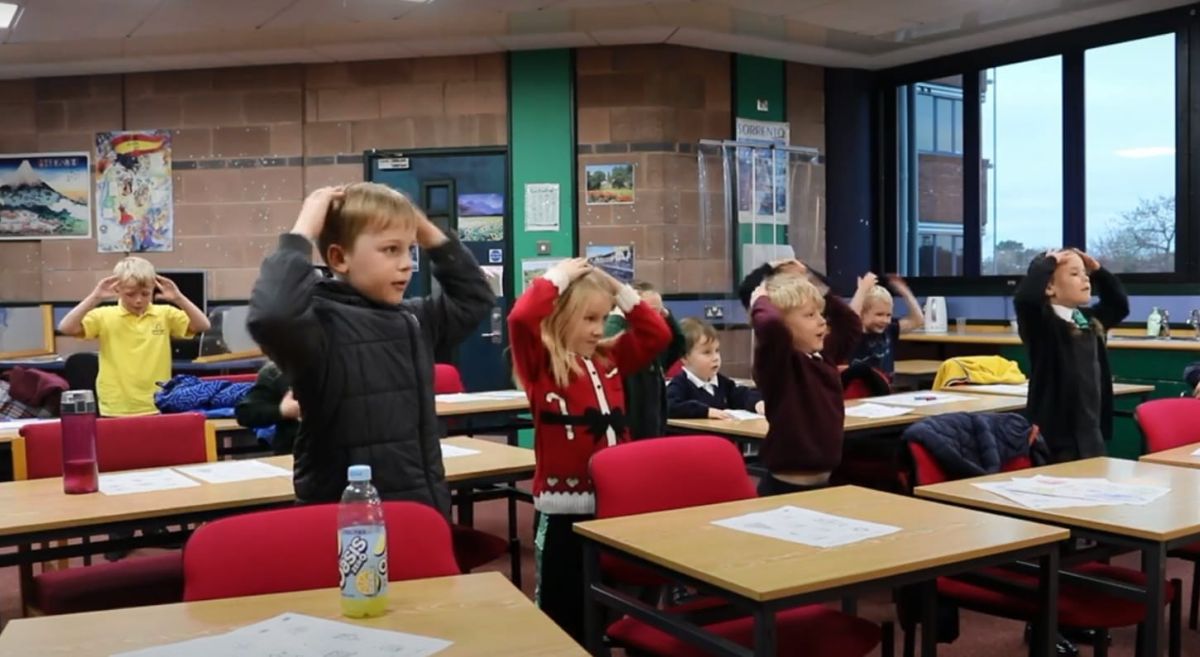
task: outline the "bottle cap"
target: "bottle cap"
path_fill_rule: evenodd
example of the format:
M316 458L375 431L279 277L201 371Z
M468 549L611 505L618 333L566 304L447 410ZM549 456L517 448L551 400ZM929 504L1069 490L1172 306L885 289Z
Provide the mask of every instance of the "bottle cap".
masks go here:
M349 481L354 482L370 481L372 477L371 465L354 465L349 467L348 472L348 477Z
M96 413L96 408L95 399L91 390L69 390L63 392L61 396L60 407L60 414L79 414Z

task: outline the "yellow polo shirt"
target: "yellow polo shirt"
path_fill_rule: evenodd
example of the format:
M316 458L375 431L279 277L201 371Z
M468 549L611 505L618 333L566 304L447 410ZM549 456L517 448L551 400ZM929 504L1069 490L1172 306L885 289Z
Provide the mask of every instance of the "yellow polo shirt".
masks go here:
M158 383L169 380L172 372L170 338L190 338L188 317L182 310L169 305L151 304L141 316L136 316L119 304L91 309L83 318L84 337L99 340L99 370L96 384L100 414L107 416L143 415L157 413L154 398Z

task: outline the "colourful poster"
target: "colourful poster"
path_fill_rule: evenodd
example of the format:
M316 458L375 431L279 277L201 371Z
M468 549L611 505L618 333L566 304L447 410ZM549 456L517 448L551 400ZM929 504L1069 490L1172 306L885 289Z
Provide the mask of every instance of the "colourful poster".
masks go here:
M166 130L98 133L96 137L97 160L96 165L97 243L99 252L126 252L171 251L173 247L173 203L170 132Z
M787 122L766 122L738 118L736 122L737 141L742 144L761 144L761 146L742 146L737 149L737 206L739 222L747 224L772 224L785 225L789 224L788 203L788 154L776 150L772 146L788 146L790 130Z
M65 238L86 238L91 236L90 179L89 153L70 153L19 154L0 156L0 240L19 240Z

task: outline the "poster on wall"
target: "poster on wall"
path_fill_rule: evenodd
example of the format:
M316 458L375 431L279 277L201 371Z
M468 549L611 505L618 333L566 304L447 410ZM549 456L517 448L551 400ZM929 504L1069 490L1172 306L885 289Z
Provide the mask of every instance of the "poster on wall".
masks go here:
M629 163L619 164L590 164L585 166L586 184L586 205L626 205L635 203L635 180L634 165Z
M97 244L99 252L132 252L171 251L173 247L173 203L170 131L164 130L97 133L96 138L97 159L96 164Z
M558 232L560 224L560 186L556 183L531 183L525 185L525 231L530 232Z
M0 240L19 240L73 238L87 238L91 236L90 154L83 152L0 155Z
M586 250L586 258L590 264L608 273L622 283L629 284L633 281L635 272L634 265L634 247L630 245L607 246L587 245Z
M525 291L535 279L543 275L551 268L563 260L565 258L549 257L540 257L538 258L526 258L521 261L522 283L521 291Z
M739 118L736 122L736 140L742 143L760 143L762 147L744 146L737 148L737 189L738 221L745 224L762 223L785 225L789 224L788 207L788 154L776 151L769 146L787 146L790 139L790 128L787 122L767 122Z
M463 242L497 242L504 240L504 219L503 215L477 216L460 216L458 218L458 231L460 238Z
M473 194L460 194L457 200L458 216L481 216L504 215L504 194L488 193L475 193Z

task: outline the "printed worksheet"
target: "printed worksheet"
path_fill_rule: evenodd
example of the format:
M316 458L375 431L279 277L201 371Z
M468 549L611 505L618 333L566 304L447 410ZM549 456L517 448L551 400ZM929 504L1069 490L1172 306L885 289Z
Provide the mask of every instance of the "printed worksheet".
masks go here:
M1028 508L1039 510L1073 507L1081 507L1104 506L1104 503L1063 497L1052 496L1026 492L1012 488L1010 482L992 482L988 483L975 483L974 486L983 489L1010 500Z
M996 394L1015 396L1024 396L1028 394L1028 383L1024 384L1001 384L971 385L968 390L974 392L988 392Z
M199 486L199 483L169 468L162 469L127 472L100 474L99 479L99 491L106 495L119 495L152 492L173 489Z
M773 509L715 521L711 524L758 535L821 548L830 548L849 544L898 532L902 528L823 513L789 505Z
M747 421L765 419L765 416L752 412L743 410L731 409L725 411L731 416L730 419L737 421Z
M175 467L176 471L203 482L213 484L220 484L275 477L281 477L292 478L293 471L256 460L234 460Z
M844 409L846 417L862 418L867 419L880 419L901 416L910 413L910 409L905 407L889 406L868 402L848 406Z
M285 613L273 618L220 635L118 654L112 657L212 657L216 655L253 655L266 657L429 657L452 645L451 641L405 633L369 628L354 624L292 613Z
M901 393L871 398L872 402L888 405L915 407L920 407L959 402L972 400L972 398L964 395L937 391L919 391L913 392Z
M1132 505L1146 505L1162 497L1170 491L1169 487L1141 484L1124 484L1101 478L1070 478L1039 475L1032 477L1015 477L1009 481L974 484L976 486L1008 498L1031 508L1056 508L1080 506Z
M443 459L450 458L467 456L482 453L478 450L460 447L442 442L441 445L441 450Z

